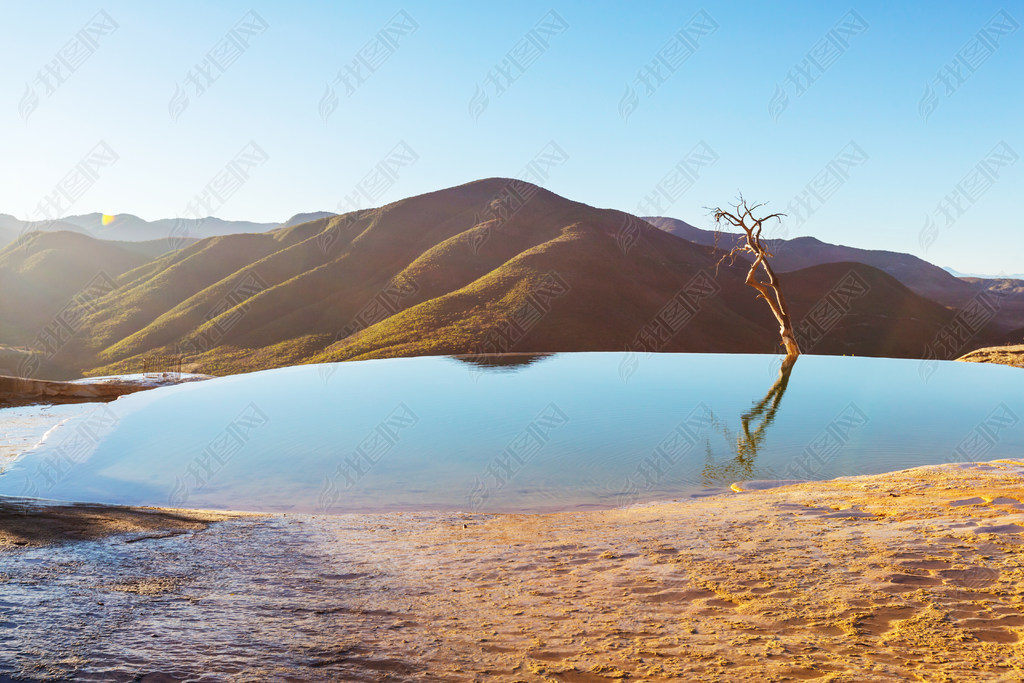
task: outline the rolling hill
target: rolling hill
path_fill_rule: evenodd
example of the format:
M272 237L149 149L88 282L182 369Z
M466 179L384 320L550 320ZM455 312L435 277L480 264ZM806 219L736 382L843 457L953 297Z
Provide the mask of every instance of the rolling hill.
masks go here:
M1005 331L1024 325L1024 288L1015 289L1005 281L955 277L946 270L912 255L884 250L869 250L826 243L812 237L799 237L792 239L773 239L774 268L779 272L789 272L827 263L857 262L873 266L891 275L917 294L950 307L961 308L987 289L1000 298L1000 309L995 323ZM714 232L700 229L677 219L661 217L648 217L644 220L669 233L699 244L714 246L716 237ZM737 236L723 234L719 239L721 248L728 248Z
M0 319L3 323L2 342L13 344L25 344L65 306L88 288L90 281L113 288L113 278L151 260L155 254L146 252L145 243L127 244L98 240L79 232L29 232L18 245L11 245L0 252Z
M984 288L990 291L1008 294L1009 295L1024 295L1024 279L1012 278L981 278L964 276L959 279L980 288Z
M171 253L146 252L143 243L117 243L70 232L41 233L1 251L0 344L31 358L35 377L138 371L146 358L185 355L187 369L220 375L299 363L411 355L609 350L773 353L779 349L775 322L744 281L744 266L716 266L713 248L678 237L627 214L577 203L527 183L498 178L483 180L344 215L325 214L264 232L205 237ZM953 317L953 310L916 293L887 272L868 264L841 261L811 265L788 274L784 283L806 352L918 357ZM75 332L45 344L41 334L60 316L73 318ZM977 337L987 343L998 331L987 327Z

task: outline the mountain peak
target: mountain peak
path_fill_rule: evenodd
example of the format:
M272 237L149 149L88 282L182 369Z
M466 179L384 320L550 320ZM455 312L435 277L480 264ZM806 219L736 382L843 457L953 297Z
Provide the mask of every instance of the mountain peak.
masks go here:
M716 254L694 241L714 241L716 234L662 216L623 235L625 214L568 200L525 180L488 178L391 203L382 211L356 213L353 222L330 217L330 211L294 215L304 226L262 234L280 224L255 224L212 218L187 227L196 241L170 256L162 255L177 221L115 220L105 230L132 236L132 244L61 233L44 233L32 249L7 248L0 253L0 275L6 296L0 298L0 344L30 346L37 331L81 291L96 292L81 331L47 361L52 373L133 371L145 357L185 355L199 369L239 372L298 363L433 354L622 350L642 343L651 325L674 324L659 318L681 291L702 297L698 316L659 341L657 351L772 352L777 345L776 323L744 283L744 265L716 267ZM919 295L920 287L963 288L972 294L978 289L930 265L805 238L780 243L776 262L797 319L804 317L845 278L855 277L870 289L812 352L900 356L917 356L954 314L947 306ZM158 239L151 248L137 240L149 234ZM105 276L100 288L92 281L99 269Z

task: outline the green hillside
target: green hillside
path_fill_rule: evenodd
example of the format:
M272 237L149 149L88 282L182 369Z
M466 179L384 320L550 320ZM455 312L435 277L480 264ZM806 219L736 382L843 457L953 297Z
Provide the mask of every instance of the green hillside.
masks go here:
M396 202L378 209L322 218L262 233L210 237L165 254L158 244L105 242L72 232L39 233L0 252L0 280L4 285L0 311L0 344L35 352L39 376L138 372L147 358L184 355L186 368L216 374L249 371L297 363L432 354L538 352L635 349L639 351L776 352L776 326L768 311L743 282L743 267L716 267L711 247L684 240L621 212L592 208L519 181L488 179ZM797 318L813 320L815 308L851 270L868 288L824 334L816 333L812 352L917 357L952 316L950 309L917 295L890 276L865 264L829 263L789 273L784 282ZM76 332L50 350L33 347L39 333L100 271L106 279L77 311Z

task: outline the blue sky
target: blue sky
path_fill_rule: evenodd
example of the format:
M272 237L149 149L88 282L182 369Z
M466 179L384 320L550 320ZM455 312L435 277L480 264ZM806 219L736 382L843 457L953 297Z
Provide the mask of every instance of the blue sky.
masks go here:
M660 213L710 228L704 207L729 202L738 192L792 214L785 231L860 247L906 251L966 272L1024 272L1024 259L1012 244L1023 228L1017 203L1024 181L1024 35L1024 5L1017 3L793 3L639 2L401 3L109 2L5 3L5 57L0 64L0 212L35 218L58 192L64 213L127 212L151 219L188 214L191 200L217 186L216 216L270 222L304 211L337 210L344 198L366 207L488 176L515 176L548 149L543 185L558 193L589 204L646 214L652 193L661 193ZM365 78L349 91L337 75L363 51ZM218 58L202 91L187 78L213 49ZM61 182L99 149L106 151L71 191ZM243 183L219 183L251 142ZM44 72L63 53L59 84ZM382 162L388 171L373 186L364 180ZM946 85L936 76L959 59L959 78L947 70ZM503 66L508 78L487 80ZM646 69L662 54L659 72Z

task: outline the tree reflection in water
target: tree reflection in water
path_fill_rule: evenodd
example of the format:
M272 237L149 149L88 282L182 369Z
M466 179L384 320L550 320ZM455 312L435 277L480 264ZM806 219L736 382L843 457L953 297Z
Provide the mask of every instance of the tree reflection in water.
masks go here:
M731 447L735 441L735 455L728 461L721 463L714 462L710 441L707 445L707 458L702 474L705 484L718 484L753 478L757 456L765 441L768 428L775 419L798 357L794 355L784 357L776 380L766 395L749 410L740 416L740 430L735 433L716 418L713 424L722 434Z

